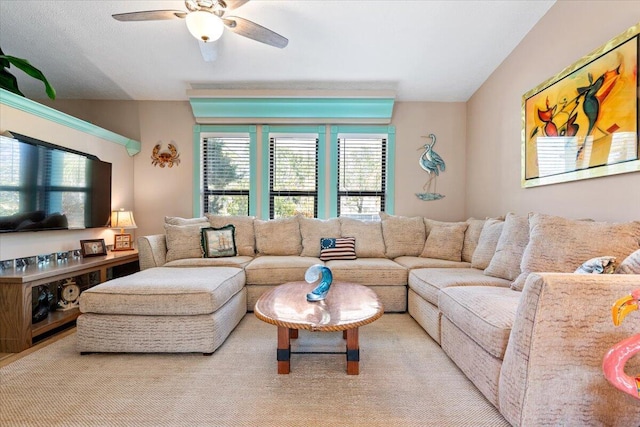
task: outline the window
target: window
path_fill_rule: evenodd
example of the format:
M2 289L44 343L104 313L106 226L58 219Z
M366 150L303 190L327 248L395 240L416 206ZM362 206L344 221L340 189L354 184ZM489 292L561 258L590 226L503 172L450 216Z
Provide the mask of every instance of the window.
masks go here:
M377 219L379 211L385 211L386 191L387 139L382 137L350 136L342 136L338 138L337 151L338 160L337 165L338 181L337 204L337 215L366 220Z
M299 214L312 218L317 217L318 207L318 153L319 141L317 137L301 136L271 136L269 140L269 218L276 218L287 217Z
M221 215L249 215L251 178L250 155L250 136L214 136L203 138L202 149L203 187L203 212Z

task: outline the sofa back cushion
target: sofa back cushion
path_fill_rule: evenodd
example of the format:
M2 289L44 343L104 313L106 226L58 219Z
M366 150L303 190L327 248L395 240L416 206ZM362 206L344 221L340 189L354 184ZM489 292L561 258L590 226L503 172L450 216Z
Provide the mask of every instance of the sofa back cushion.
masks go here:
M320 256L321 244L321 238L337 238L341 236L341 230L339 218L334 218L327 220L323 220L312 218L301 217L298 217L302 241L302 249L301 256L318 257Z
M302 242L298 217L283 218L268 220L263 220L255 219L254 224L256 243L256 248L259 255L300 255L302 248Z
M359 258L385 258L385 245L383 237L381 221L363 221L350 218L340 217L341 229L341 233L342 237L355 237L356 241L356 256Z
M432 258L454 261L461 261L461 257L464 239L465 231L468 225L466 222L449 223L439 222L435 222L429 225L431 225L423 250L420 255L421 257Z
M181 259L194 258L203 258L203 251L201 245L201 229L209 227L209 222L205 222L195 223L187 225L177 225L165 224L166 240L167 251L166 258L166 262L169 262Z
M254 220L254 216L237 216L215 215L207 213L205 215L212 228L220 228L230 224L235 227L235 239L238 255L243 256L255 256L255 243Z
M489 275L513 281L518 277L521 271L520 266L522 255L529 240L529 221L528 216L508 213L506 217L502 232L497 244L495 253L484 272Z
M634 252L624 259L618 266L615 271L616 274L640 274L640 249Z
M483 226L477 245L472 257L471 266L473 268L484 270L488 267L495 253L498 241L501 235L505 221L498 219L488 219Z
M208 221L206 217L187 218L177 217L173 217L165 216L165 224L174 225L187 225L200 224Z
M522 274L511 287L517 290L522 290L527 277L532 272L561 272L572 273L586 261L592 258L600 256L611 256L623 261L627 256L640 248L640 222L616 223L577 220L537 213L530 215L530 239L522 258L521 266Z
M482 219L469 218L466 222L467 222L468 226L465 232L463 245L462 252L462 261L468 262L472 262L473 255L476 249L479 239L481 233L486 220Z
M424 222L422 217L407 217L390 215L384 212L380 212L385 249L387 257L392 259L402 256L419 256L423 250L426 239L426 232Z

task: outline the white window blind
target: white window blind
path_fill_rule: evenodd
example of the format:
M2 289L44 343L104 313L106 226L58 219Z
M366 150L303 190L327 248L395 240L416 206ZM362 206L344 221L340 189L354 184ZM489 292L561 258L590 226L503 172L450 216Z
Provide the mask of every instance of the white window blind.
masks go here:
M204 138L202 146L203 150L202 156L203 170L203 202L204 212L221 215L249 215L250 179L250 137L214 137Z
M338 139L338 199L337 204L338 216L343 216L366 220L378 219L378 212L385 210L386 156L387 143L386 138L372 137L345 137Z
M318 139L314 137L270 137L269 191L270 197L269 204L270 218L288 217L298 214L313 218L317 216L317 204L318 170L317 166L318 150Z

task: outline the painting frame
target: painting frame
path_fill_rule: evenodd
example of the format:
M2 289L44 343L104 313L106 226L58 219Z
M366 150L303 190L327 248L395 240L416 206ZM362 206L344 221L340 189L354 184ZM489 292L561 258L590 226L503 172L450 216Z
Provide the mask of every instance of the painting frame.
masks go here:
M90 257L107 255L107 250L104 239L91 239L87 240L80 240L81 254L83 258Z
M640 141L639 134L640 120L638 104L639 82L637 70L640 63L640 24L636 24L600 47L526 93L522 96L521 165L521 187L525 188L640 171Z

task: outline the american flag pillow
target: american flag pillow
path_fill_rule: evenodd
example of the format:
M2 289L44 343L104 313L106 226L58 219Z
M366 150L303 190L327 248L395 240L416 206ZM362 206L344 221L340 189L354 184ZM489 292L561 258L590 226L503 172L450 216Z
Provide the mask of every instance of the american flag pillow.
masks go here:
M356 260L355 245L355 237L344 237L342 238L321 238L320 243L321 247L320 258L322 261L337 260Z

